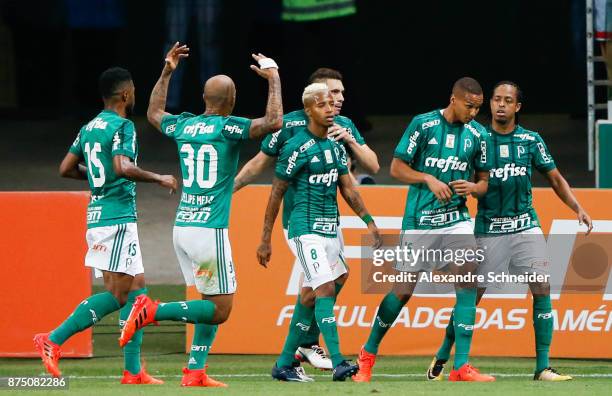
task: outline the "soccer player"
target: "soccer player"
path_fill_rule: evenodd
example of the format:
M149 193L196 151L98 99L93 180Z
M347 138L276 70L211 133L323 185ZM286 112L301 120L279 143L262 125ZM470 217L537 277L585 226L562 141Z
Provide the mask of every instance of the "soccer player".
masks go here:
M49 333L35 335L34 342L48 372L55 377L62 375L57 364L61 355L60 346L74 334L90 327L107 315L120 309L120 325L126 320L137 296L146 295L144 272L137 229L135 181L155 183L174 192L177 187L177 180L171 175L161 175L143 170L136 165L138 148L134 123L129 119L135 103L135 87L130 73L125 69L114 67L103 72L99 79L99 86L105 109L88 123L82 127L60 166L60 176L88 181L91 191L91 198L87 212L87 230L86 237L88 249L84 264L94 269L96 277L103 277L106 291L89 297L81 302L70 316L58 327ZM143 334L140 330L123 349L125 366L121 384L160 384L164 381L153 378L141 367L140 350Z
M539 134L521 127L517 122L517 114L522 106L522 92L516 83L508 81L502 81L495 85L490 102L492 121L488 131L491 143L489 154L492 159L488 191L478 202L475 230L479 246L486 249L485 260L478 266L477 273L486 276L488 272L517 274L530 273L549 275L550 262L546 249L546 243L535 211L532 205L531 176L533 168L545 175L558 197L577 214L579 223L588 225L587 235L592 230L592 220L573 195L570 187L557 168L548 148ZM549 365L549 353L553 329L552 307L550 296L550 286L548 282L528 283L533 296L533 324L535 333L536 365L534 380L549 381L560 381L571 380L570 376L560 374ZM427 378L432 381L441 379L445 363L448 359L455 339L454 313L447 327L444 341L427 372ZM489 283L478 284L477 304L480 301Z
M408 193L400 238L401 245L409 249L413 246L428 249L476 250L472 223L465 203L467 195L480 196L486 193L490 166L488 159L486 129L473 120L483 103L483 93L478 81L465 77L456 81L453 87L449 105L445 108L416 116L408 126L395 151L390 171L393 177L410 185ZM454 381L494 381L493 377L481 374L468 363L468 358L475 318L476 287L473 283L456 284L455 329L457 336L457 350L454 363L455 369L449 378ZM359 373L352 379L357 382L369 382L380 342L414 291L417 282L394 283L392 291L385 296L380 305L367 342L362 348L359 355ZM397 261L396 270L415 273L442 270L455 274L469 275L475 263L467 263L461 266L441 260L431 262L421 259L415 262ZM475 171L475 182L467 181Z
M234 177L237 169L239 152L243 142L249 138L257 138L279 129L282 123L282 105L280 79L276 62L262 55L252 55L261 67L251 65L251 69L268 81L269 87L265 117L253 119L231 116L236 98L236 91L233 81L226 75L215 75L205 83L204 92L205 112L200 115L185 113L174 115L164 112L169 81L181 58L188 56L189 49L176 43L166 56L166 62L159 79L152 91L147 114L149 120L156 128L176 142L181 163L183 182L181 198L176 215L173 239L176 254L187 285L194 285L202 295L202 300L161 304L146 297L138 299L123 329L119 344L123 344L131 338L134 331L156 321L165 320L182 321L196 324L188 366L183 371L182 386L224 387L228 385L210 378L206 373L206 360L217 331L218 324L225 322L230 314L236 286L235 272L228 232L229 215Z
M361 217L374 237L376 249L381 243L379 232L348 175L346 152L343 145L328 137L328 130L334 123L334 99L327 85L315 82L305 88L302 99L309 123L298 130L280 150L270 197L266 211L261 243L257 251L259 263L266 268L271 256L271 233L283 197L288 188L294 189L293 209L289 219L288 239L292 251L300 263L304 277L301 293L290 323L289 333L281 354L272 371L272 377L282 381L304 382L308 380L300 375L292 365L295 351L300 342L300 338L308 332L314 316L330 354L333 368L333 381L342 381L357 372L358 367L346 361L340 352L338 335L333 308L336 294L335 267L343 265L339 260L341 248L339 240L336 236L338 220L337 188L355 213Z
M379 168L378 160L375 152L370 149L354 124L349 118L340 115L344 100L345 90L342 81L342 76L340 72L327 68L319 68L309 77L309 83L323 83L327 85L334 100L334 123L327 135L342 144L368 173L374 174L378 172ZM234 184L234 192L249 184L268 167L272 166L285 143L298 131L304 128L308 122L308 116L303 108L286 114L283 119L283 128L274 134L266 136L262 142L259 153L243 166L236 178ZM306 360L315 368L332 370L332 363L319 343L320 331L314 317L308 334L303 337L295 355L301 360ZM341 249L339 257L342 265L335 266L334 278L337 297L348 277L348 268L342 252L344 245L341 231L338 227L337 232ZM289 188L283 197L283 208L282 221L285 237L288 235L288 224L293 205L294 195L293 189ZM293 268L300 268L297 258ZM300 304L299 295L296 304Z

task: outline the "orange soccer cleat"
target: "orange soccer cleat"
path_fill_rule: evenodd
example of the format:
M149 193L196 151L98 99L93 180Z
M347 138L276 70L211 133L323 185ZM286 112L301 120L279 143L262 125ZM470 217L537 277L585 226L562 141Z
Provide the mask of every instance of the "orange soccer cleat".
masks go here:
M495 382L495 377L488 375L479 373L479 370L470 365L471 364L466 363L459 368L459 370L452 370L449 375L449 381L459 381L482 382Z
M35 335L33 340L36 348L48 373L55 377L61 377L61 372L58 366L59 360L61 356L60 346L52 342L49 338L49 333L40 333Z
M358 362L359 369L358 373L353 376L352 379L355 382L370 382L372 374L372 369L375 364L376 355L368 352L362 347L359 354L357 364Z
M137 374L132 374L126 370L123 371L123 376L120 383L122 384L137 385L142 384L155 385L159 385L164 384L164 381L153 377L146 372L144 368Z
M136 331L152 323L157 324L154 318L160 301L153 301L146 295L139 295L135 300L131 311L121 331L119 342L120 347L124 347L131 339Z
M206 370L208 366L203 369L195 369L191 370L187 368L183 368L183 372L184 374L181 382L181 386L188 387L194 386L209 387L228 387L228 385L214 379L207 375Z

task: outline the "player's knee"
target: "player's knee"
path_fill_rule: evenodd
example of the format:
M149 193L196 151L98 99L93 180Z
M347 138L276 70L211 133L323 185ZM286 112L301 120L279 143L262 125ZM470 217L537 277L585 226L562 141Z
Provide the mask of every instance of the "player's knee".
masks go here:
M300 303L305 306L310 308L314 306L315 302L315 298L316 296L313 290L309 292L302 292L300 296Z
M334 297L335 295L335 285L333 281L331 281L323 284L317 287L315 291L316 297Z
M535 282L530 284L529 283L530 289L533 295L543 296L550 295L550 284L547 282Z
M348 278L349 274L347 269L347 272L341 275L337 278L335 279L335 283L342 285L344 285L344 284Z
M411 298L412 294L410 293L394 292L395 295L398 300L404 304L406 304L409 300Z
M229 318L231 311L231 305L230 307L224 306L217 306L214 313L211 324L215 324L218 325L224 323Z

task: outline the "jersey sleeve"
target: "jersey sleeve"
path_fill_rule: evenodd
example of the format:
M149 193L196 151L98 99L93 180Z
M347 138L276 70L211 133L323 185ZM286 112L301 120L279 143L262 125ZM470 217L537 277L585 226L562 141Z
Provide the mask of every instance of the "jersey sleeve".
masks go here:
M174 137L174 136L178 123L185 119L190 118L195 116L193 113L184 112L182 114L176 115L169 114L164 116L161 121L160 128L162 133L169 137Z
M532 145L532 164L539 172L544 173L548 172L556 168L556 166L552 156L543 140L538 133L535 137L535 144Z
M282 148L286 142L291 136L291 130L288 128L283 128L278 131L274 133L266 135L261 144L260 149L261 151L270 156L278 157Z
M480 136L477 140L478 144L474 161L474 168L476 172L483 171L488 171L493 168L491 152L490 151L492 147L490 138L489 134L485 131L480 131Z
M351 119L349 122L350 133L351 132L356 141L359 145L364 145L366 144L365 140Z
M348 164L346 148L341 144L337 144L337 149L334 150L337 157L338 169L338 171L339 175L343 175L348 174L349 170L348 168Z
M230 116L226 120L224 126L222 130L222 134L229 140L239 141L248 139L250 136L249 132L251 125L251 120L247 118Z
M80 142L81 133L80 130L75 139L70 147L68 151L73 154L80 158L83 158L83 154Z
M276 164L275 175L280 179L287 181L292 180L300 171L303 166L307 163L306 154L300 151L298 146L287 144L282 147Z
M121 127L117 130L113 136L112 156L121 155L126 156L134 160L136 156L136 133L133 121L128 120L123 123Z
M425 134L422 130L420 124L417 120L413 119L404 132L394 152L394 157L398 158L409 164L413 161L418 151L421 150L423 143L425 140Z

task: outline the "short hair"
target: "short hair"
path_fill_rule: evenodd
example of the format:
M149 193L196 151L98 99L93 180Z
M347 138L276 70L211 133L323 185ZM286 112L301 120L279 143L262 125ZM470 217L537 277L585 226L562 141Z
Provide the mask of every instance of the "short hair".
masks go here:
M98 80L99 84L99 88L101 96L105 99L110 98L118 92L116 92L120 85L128 81L132 81L132 77L129 71L123 68L119 67L112 67L102 72Z
M463 77L456 81L453 86L452 91L453 94L457 94L463 92L475 95L482 95L483 91L481 85L474 79L470 77Z
M307 100L312 99L315 95L317 93L324 91L328 91L329 89L327 85L323 83L313 83L305 87L305 88L302 95L302 102L305 106Z
M518 84L512 81L507 80L503 80L497 83L496 83L492 90L491 95L492 98L494 95L495 90L499 87L503 85L509 85L514 87L516 91L516 101L520 103L523 99L523 93L521 89L518 85Z
M342 81L343 77L339 71L329 68L322 67L324 68L319 68L312 73L308 79L308 83L311 84L316 82L320 82L329 79L334 79Z

